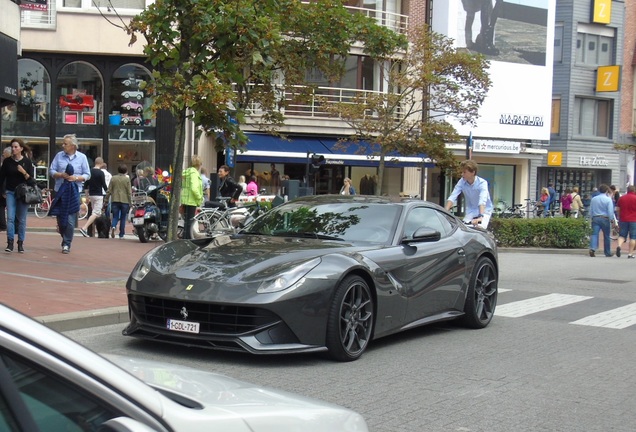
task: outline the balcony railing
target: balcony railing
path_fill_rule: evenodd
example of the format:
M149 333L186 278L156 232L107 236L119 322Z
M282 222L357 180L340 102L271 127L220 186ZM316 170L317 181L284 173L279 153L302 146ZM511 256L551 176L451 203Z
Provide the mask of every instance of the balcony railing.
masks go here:
M327 87L318 87L312 90L308 96L306 93L308 87L298 86L294 86L290 89L286 90L280 89L277 98L280 101L285 101L285 107L282 111L286 118L319 118L323 119L333 117L325 108L326 104L345 103L354 103L355 100L363 99L370 95L377 95L382 93L376 91L362 90L349 88ZM259 116L264 113L257 103L252 103L247 110L247 114L251 116ZM403 112L400 111L395 114L396 119L403 117Z
M386 27L400 34L406 34L408 30L408 15L404 15L386 11L350 6L345 6L349 11L362 14L368 17L376 19L379 25Z

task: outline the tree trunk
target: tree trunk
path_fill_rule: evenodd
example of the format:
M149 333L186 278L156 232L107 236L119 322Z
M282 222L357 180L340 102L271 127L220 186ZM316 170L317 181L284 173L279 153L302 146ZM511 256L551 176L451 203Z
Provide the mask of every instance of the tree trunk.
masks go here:
M386 152L383 147L380 154L380 157L378 169L378 183L376 189L376 195L380 196L382 195L382 191L383 179L385 167L385 160Z
M180 198L182 185L182 180L184 145L186 110L184 109L177 118L173 159L172 187L170 197L170 209L167 240L170 241L177 239L177 234L179 215Z

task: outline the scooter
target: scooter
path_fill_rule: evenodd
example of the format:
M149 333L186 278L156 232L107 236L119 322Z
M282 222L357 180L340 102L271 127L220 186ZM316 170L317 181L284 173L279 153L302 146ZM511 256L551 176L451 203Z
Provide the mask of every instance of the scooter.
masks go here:
M145 243L151 239L158 237L165 241L167 240L168 226L170 208L169 201L169 192L167 189L170 183L164 183L160 184L155 180L148 181L148 185L144 187L146 195L145 200L137 206L132 215L132 224L140 242ZM178 223L177 238L183 238L184 223L181 218Z

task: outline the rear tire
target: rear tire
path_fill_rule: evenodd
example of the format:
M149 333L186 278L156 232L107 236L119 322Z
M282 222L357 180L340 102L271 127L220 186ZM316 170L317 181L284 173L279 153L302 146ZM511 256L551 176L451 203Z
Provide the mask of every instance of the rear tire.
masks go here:
M498 289L498 278L496 269L493 263L489 258L481 257L477 262L473 269L469 284L466 300L464 307L464 314L460 319L463 325L475 329L480 329L486 327L491 321L494 314L497 301Z
M344 362L356 360L364 353L371 339L374 325L374 303L370 288L362 276L350 275L339 284L332 302L328 318L326 340L329 357L335 360Z

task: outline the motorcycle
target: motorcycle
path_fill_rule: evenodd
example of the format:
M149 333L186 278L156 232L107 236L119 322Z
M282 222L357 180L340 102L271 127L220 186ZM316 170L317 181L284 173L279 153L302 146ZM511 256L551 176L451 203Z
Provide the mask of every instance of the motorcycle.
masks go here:
M133 203L135 207L132 213L132 224L136 235L143 244L151 239L159 237L165 242L167 238L170 207L170 180L169 173L165 171L156 174L149 162L141 162L136 169L137 176L133 181L133 188L134 194ZM182 219L178 220L177 238L183 238L184 223Z

